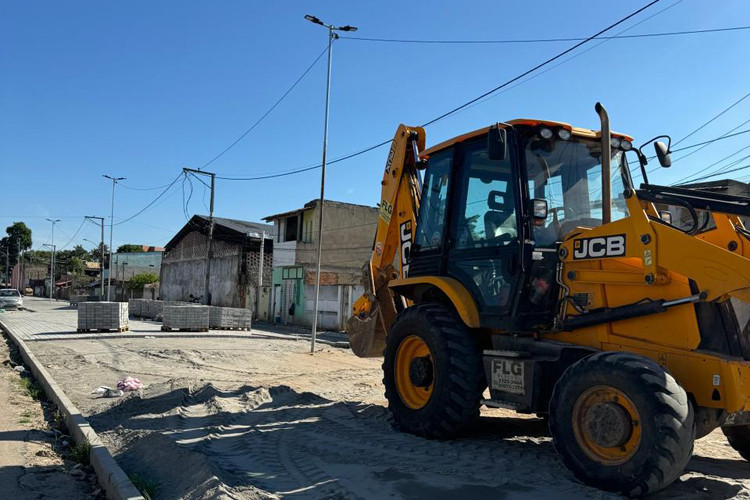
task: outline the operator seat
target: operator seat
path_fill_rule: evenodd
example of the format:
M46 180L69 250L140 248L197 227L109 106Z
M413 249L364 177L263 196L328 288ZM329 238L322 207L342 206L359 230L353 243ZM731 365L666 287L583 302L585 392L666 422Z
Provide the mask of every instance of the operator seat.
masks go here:
M500 238L509 241L517 237L517 229L515 213L515 207L512 199L510 199L501 191L494 190L489 192L487 201L489 210L484 215L485 232L487 239Z

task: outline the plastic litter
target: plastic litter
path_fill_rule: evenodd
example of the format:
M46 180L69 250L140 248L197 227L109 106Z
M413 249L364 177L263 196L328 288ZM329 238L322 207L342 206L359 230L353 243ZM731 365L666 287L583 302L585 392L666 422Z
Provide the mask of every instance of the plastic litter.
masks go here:
M117 389L109 389L104 392L103 397L112 398L116 397L120 397L124 395L124 391Z
M18 365L13 368L16 372L22 373L26 371L25 367L21 366L22 365Z
M125 392L131 391L135 391L139 389L143 386L142 382L138 379L131 377L127 377L116 384L117 388Z
M112 388L107 386L99 386L90 393L93 394L103 394L107 392L105 391L112 390Z

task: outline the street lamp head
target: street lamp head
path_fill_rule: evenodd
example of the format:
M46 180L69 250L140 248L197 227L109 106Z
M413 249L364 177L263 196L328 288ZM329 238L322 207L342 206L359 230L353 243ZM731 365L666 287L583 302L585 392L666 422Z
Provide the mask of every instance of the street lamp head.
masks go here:
M304 18L309 21L315 23L315 24L324 25L324 23L318 18L314 16L310 15L305 15Z
M342 31L352 32L357 31L358 28L353 26L347 25L339 28Z

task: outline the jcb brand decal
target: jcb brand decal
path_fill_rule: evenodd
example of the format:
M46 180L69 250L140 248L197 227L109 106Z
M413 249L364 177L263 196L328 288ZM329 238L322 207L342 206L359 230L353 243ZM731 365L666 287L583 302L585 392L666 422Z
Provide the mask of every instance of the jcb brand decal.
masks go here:
M580 259L589 259L624 256L626 252L626 239L625 234L602 237L584 238L574 241L573 258L577 260Z
M386 173L387 172L391 166L393 162L395 155L395 151L396 147L395 142L390 148L385 168Z
M408 263L412 242L412 226L411 221L405 221L400 226L400 233L401 247L400 253L401 257L402 273L404 278L408 277L408 270L409 266Z

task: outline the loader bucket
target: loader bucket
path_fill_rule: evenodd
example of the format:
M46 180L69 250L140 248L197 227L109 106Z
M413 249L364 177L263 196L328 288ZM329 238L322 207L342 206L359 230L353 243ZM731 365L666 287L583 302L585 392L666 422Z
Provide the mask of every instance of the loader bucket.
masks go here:
M348 336L351 350L359 357L377 357L382 356L385 348L385 330L382 325L379 314L375 311L369 317L362 319L356 316L350 317L346 325L346 332Z

